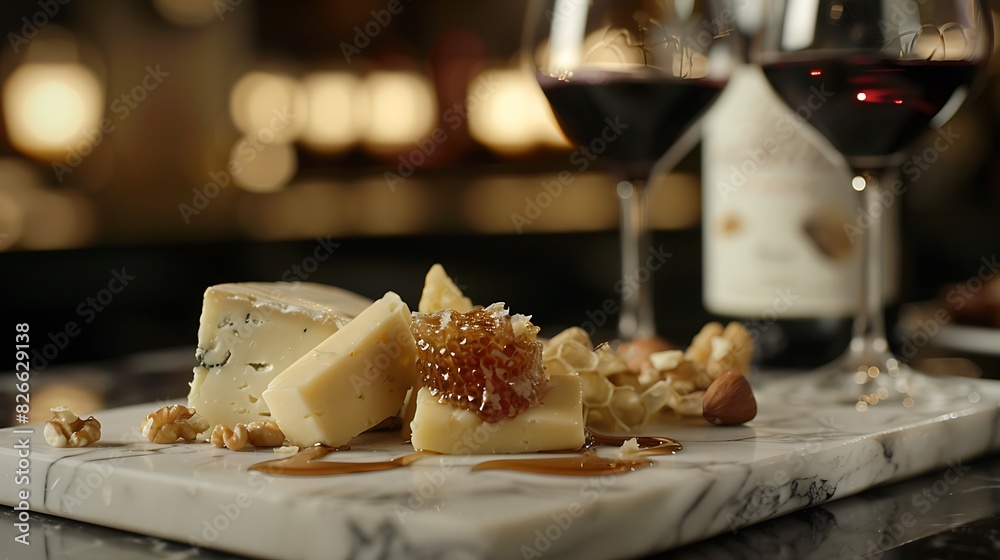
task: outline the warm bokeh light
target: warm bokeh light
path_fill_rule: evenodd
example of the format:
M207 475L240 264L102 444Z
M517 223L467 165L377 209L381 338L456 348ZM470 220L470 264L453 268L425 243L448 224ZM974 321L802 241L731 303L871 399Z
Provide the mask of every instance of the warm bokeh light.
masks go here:
M415 72L387 71L376 71L367 75L362 83L357 110L364 123L361 131L363 142L377 150L410 146L431 132L437 119L436 112L436 97L431 83L426 77Z
M695 175L676 173L660 174L651 179L650 185L649 228L657 230L683 230L696 227L699 223L701 218L701 189L700 178Z
M563 133L543 94L539 90L537 93L539 114L535 124L536 126L537 140L541 145L552 148L570 148L572 145Z
M9 76L3 87L3 108L9 139L16 148L27 154L43 157L61 153L76 142L83 140L85 132L96 130L103 114L103 89L95 74L83 65L70 63L29 63L16 68Z
M7 250L16 244L22 233L23 227L23 211L21 207L13 197L0 191L0 251Z
M77 415L84 417L105 407L105 402L101 392L93 387L74 383L58 382L44 385L37 389L33 387L29 420L32 424L40 424L52 418L51 408L62 406L67 407Z
M530 233L560 231L600 231L614 229L618 222L618 208L615 203L614 184L606 175L595 173L572 174L563 175L567 182L561 182L558 175L538 175L484 178L476 182L468 192L463 205L468 226L475 231L486 233Z
M301 132L309 118L306 94L301 84L288 75L266 72L255 71L246 74L237 81L230 92L230 113L236 127L245 134L259 137L266 141L287 142L295 140Z
M427 194L418 188L399 188L391 191L382 178L359 181L352 185L351 193L353 197L352 208L361 219L355 219L354 228L358 233L368 235L386 235L409 234L425 229L433 223L431 201Z
M203 25L219 18L216 9L216 3L203 0L153 0L153 5L163 18L177 25L192 26Z
M92 201L79 193L38 188L30 192L29 202L27 206L19 246L26 249L39 250L49 250L73 248L85 245L93 238L96 225L96 218Z
M281 192L245 197L240 201L238 215L242 229L253 238L267 240L305 239L315 237L340 234L348 231L353 208L350 203L350 193L346 187L331 181L298 181Z
M492 70L492 79L496 84L495 91L481 98L470 95L468 103L469 109L469 128L473 137L494 150L507 153L515 153L527 151L534 145L536 137L533 119L537 112L533 110L534 92L533 84L521 79L522 73L515 70Z
M297 168L297 157L292 146L284 143L275 143L265 144L248 137L243 137L234 144L230 156L230 163L238 166L239 172L233 174L233 183L250 192L273 192L281 189L292 179Z
M494 69L486 71L470 80L467 103L469 119L469 131L473 138L496 152L506 154L519 154L529 150L540 144L555 147L563 147L568 145L540 89L529 74L517 69ZM481 87L485 83L490 83L490 88Z
M305 145L318 151L329 152L338 152L349 148L360 139L360 123L356 112L360 81L355 75L344 72L318 72L307 75L303 80L303 86L307 100L309 117L305 123L301 138Z
M27 214L34 195L41 183L41 177L38 169L22 158L1 158L0 163L0 250L7 250L17 245L24 232L25 224L28 218Z
M243 230L254 238L264 240L290 240L349 234L358 235L407 235L425 231L437 224L436 205L440 200L431 195L432 191L439 191L438 187L414 181L405 188L392 191L381 178L343 182L313 179L297 180L280 192L240 197L238 213L239 221Z

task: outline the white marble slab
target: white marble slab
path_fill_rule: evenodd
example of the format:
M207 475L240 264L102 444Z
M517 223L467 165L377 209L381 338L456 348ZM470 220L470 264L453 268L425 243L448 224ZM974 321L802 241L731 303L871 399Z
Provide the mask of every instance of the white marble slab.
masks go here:
M718 428L696 419L647 428L648 435L666 435L680 440L687 448L674 457L655 457L656 466L624 475L578 478L495 471L470 472L469 467L488 457L428 457L408 469L327 477L291 478L248 473L247 466L276 456L272 450L235 453L204 444L156 445L140 440L137 427L143 416L163 403L122 408L98 414L105 432L98 447L61 451L46 445L38 426L31 437L30 484L15 484L17 435L10 429L0 430L0 503L16 506L18 490L28 488L30 510L261 558L523 558L546 557L601 558L640 556L677 546L954 463L1000 449L1000 382L947 379L939 382L948 397L932 391L920 396L915 407L876 406L861 414L851 406L823 404L819 393L813 403L787 403L787 396L815 384L808 376L757 375L754 379L761 414L745 427ZM338 460L382 460L410 452L395 434L370 434L354 445L351 451L336 454ZM613 455L616 450L602 447L601 454Z

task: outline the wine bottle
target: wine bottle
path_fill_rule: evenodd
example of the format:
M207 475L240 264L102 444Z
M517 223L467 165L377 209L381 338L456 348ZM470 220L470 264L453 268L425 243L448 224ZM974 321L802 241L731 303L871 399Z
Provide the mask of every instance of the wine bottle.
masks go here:
M870 223L860 209L860 195L851 189L851 173L835 151L822 148L823 142L806 121L808 111L824 110L820 101L791 110L776 96L758 67L748 66L738 71L704 123L703 150L703 277L705 306L721 320L740 320L747 326L755 345L755 354L759 364L778 367L817 367L837 357L849 344L852 318L860 299L860 232ZM888 204L886 210L887 248L898 246L897 205ZM887 266L887 297L895 293L897 266ZM887 250L885 263L896 262L895 251Z

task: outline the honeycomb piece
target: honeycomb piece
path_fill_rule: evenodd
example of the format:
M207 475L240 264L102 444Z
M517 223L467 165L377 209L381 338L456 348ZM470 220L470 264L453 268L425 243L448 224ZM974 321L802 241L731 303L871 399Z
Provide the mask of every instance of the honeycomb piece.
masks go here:
M712 348L711 356L706 370L713 380L728 371L735 371L746 376L749 372L753 354L753 345L749 334L740 322L731 322L725 328L721 338L713 339L711 344Z
M630 423L642 419L645 411L635 397L642 388L636 372L630 371L626 362L608 343L603 343L594 348L592 341L583 329L572 327L558 334L545 344L543 359L547 373L553 375L559 373L580 375L583 384L583 400L587 425L593 428L607 430L629 430L637 426Z
M711 340L716 337L721 337L724 331L723 326L719 323L715 322L711 322L703 326L701 330L693 339L684 356L688 360L694 362L702 367L707 367L709 361L712 353Z
M578 374L581 378L582 382L582 395L584 406L588 408L602 408L610 405L612 399L616 388L614 384L606 378L593 371L585 371Z
M611 402L609 408L613 416L627 429L633 427L642 425L646 420L647 416L644 404L639 393L631 387L621 387L615 391Z
M598 361L596 371L604 377L621 376L628 376L631 372L626 361L606 342L597 346L594 351Z
M647 389L640 395L640 399L645 407L646 415L644 421L648 421L652 415L662 410L670 409L683 416L700 416L702 412L702 401L705 391L699 390L684 394L677 392L669 381L659 381Z
M573 340L566 340L555 348L552 352L547 355L543 351L543 359L549 375L574 374L591 371L595 371L599 363L599 358L591 349L589 344L585 345Z
M589 348L593 347L592 341L587 333L582 328L576 327L570 327L559 333L547 342L543 351L543 358L547 360L557 352L559 348L566 343L571 341Z
M418 366L423 385L440 400L476 413L483 421L493 423L513 417L539 402L549 386L542 362L542 344L535 339L539 328L530 323L529 318L521 315L510 316L503 303L496 303L486 308L463 313L448 309L431 314L415 313L411 326L418 350Z
M606 342L593 349L591 340L584 330L574 327L561 332L546 343L542 358L549 373L576 373L583 380L583 398L587 426L599 430L634 431L662 412L671 411L682 416L701 416L705 391L723 371L734 371L747 375L754 350L749 335L741 323L733 322L724 327L718 323L708 323L696 336L687 350L663 350L643 356L641 366L638 370L628 365L629 348L612 350Z
M627 367L634 372L639 372L648 359L651 354L676 349L670 342L662 338L656 337L639 339L629 342L625 342L618 346L617 351L623 360L627 363Z

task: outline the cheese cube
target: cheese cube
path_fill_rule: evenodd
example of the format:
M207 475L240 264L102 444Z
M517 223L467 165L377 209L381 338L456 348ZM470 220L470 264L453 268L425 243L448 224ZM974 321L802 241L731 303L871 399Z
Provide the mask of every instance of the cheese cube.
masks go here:
M270 414L262 395L272 379L294 362L339 329L370 304L370 300L338 288L315 283L238 283L213 286L206 290L198 337L197 359L200 365L195 368L188 399L188 404L210 423L230 426L268 418Z
M470 299L464 296L461 290L448 275L441 264L434 264L429 270L425 277L425 282L417 310L422 313L432 313L447 309L452 309L460 313L470 312L474 307Z
M406 394L416 379L416 346L410 330L411 312L395 293L390 292L273 379L263 396L275 420L285 435L294 445L307 446L319 443L331 446L339 446L347 443L354 437L400 411Z
M455 407L434 397L426 387L417 392L416 411L411 426L412 431L411 442L415 449L451 454L484 454L513 453L575 449L582 447L585 442L581 378L576 375L553 375L550 379L552 386L539 405L531 407L514 417L494 423L483 422L474 412Z

